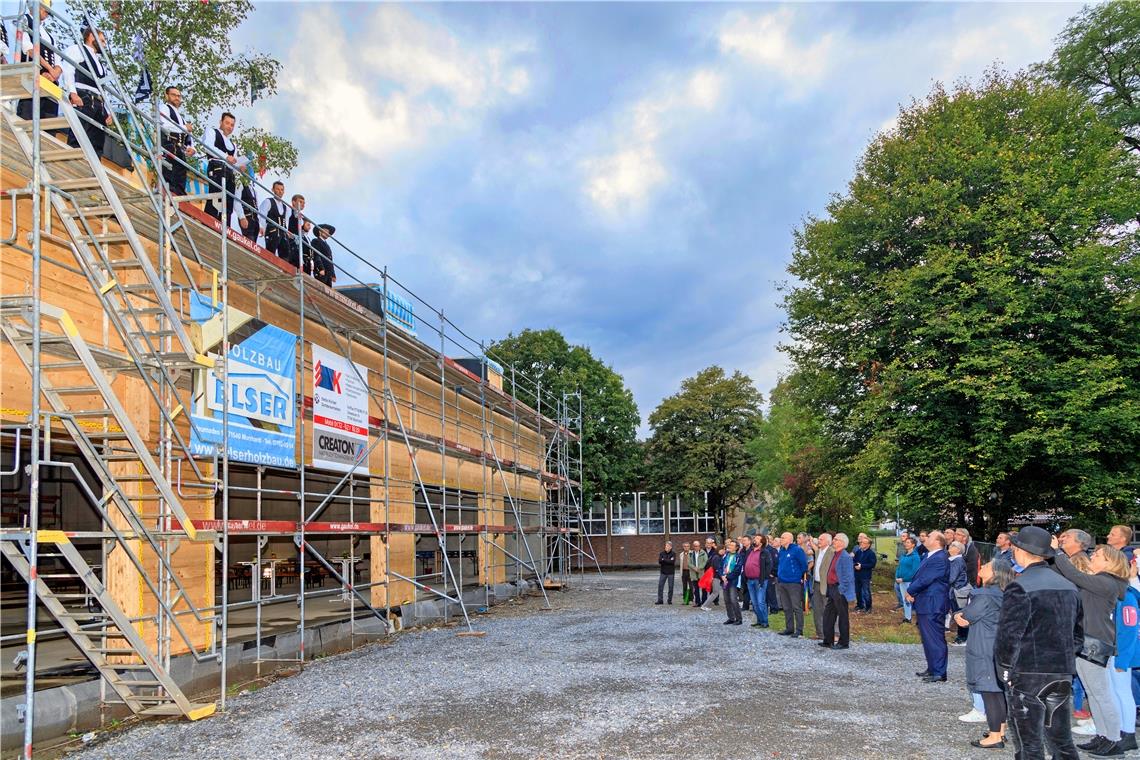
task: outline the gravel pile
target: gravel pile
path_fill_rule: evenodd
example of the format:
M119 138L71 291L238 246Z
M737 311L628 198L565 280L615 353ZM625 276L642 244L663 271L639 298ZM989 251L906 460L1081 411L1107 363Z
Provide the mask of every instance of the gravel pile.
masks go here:
M750 626L724 626L721 608L712 613L676 606L654 606L655 573L619 573L575 583L573 591L552 594L553 612L540 612L541 598L504 604L474 619L485 638L457 638L457 628L405 632L386 641L307 665L301 674L229 700L227 713L202 721L143 722L130 730L108 733L68 758L89 760L251 758L396 758L438 756L461 758L659 758L667 754L695 758L746 756L781 758L994 758L1013 754L973 749L967 743L985 728L958 722L955 717L971 709L964 687L963 649L952 649L949 683L924 685L912 674L925 666L919 646L854 643L848 652L823 651L812 639L791 640Z

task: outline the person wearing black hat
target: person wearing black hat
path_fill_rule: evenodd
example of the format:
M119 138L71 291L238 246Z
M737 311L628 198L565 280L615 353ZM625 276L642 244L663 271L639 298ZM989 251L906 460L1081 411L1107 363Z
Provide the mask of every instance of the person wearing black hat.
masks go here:
M1076 654L1082 649L1084 641L1082 603L1076 586L1048 565L1048 559L1055 555L1050 535L1041 528L1030 525L1011 538L1015 562L1025 569L1005 590L995 641L994 654L1000 677L1006 686L1010 731L1017 760L1044 760L1047 743L1053 759L1078 760L1079 755L1071 735L1072 676L1076 668Z
M336 278L332 252L327 239L335 233L335 227L328 224L319 224L314 229L316 234L310 244L313 251L313 257L312 264L314 277L319 281L330 287L334 284Z

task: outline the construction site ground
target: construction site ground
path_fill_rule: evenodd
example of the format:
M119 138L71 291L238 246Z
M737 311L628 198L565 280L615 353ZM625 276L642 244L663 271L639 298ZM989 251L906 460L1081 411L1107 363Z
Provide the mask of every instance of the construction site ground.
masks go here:
M949 682L923 685L913 674L924 667L920 646L853 642L849 651L824 651L810 638L792 640L748 625L725 626L722 606L708 613L678 605L654 606L657 574L642 571L575 576L568 590L551 592L552 611L542 611L542 595L500 605L472 620L483 637L460 637L461 626L408 631L348 653L312 662L301 673L232 695L225 713L199 722L149 721L103 733L68 756L75 759L325 758L633 758L750 756L772 758L985 758L993 753L968 746L985 728L956 720L971 707L964 685L964 649L952 647Z

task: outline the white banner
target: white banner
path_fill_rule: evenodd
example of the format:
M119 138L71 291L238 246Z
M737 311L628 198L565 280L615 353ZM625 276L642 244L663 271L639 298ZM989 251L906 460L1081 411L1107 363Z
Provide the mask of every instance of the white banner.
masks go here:
M364 458L368 443L368 410L367 369L317 345L311 343L311 354L313 366L313 466L344 472L353 471L368 475L368 463L365 458L355 469L356 460Z

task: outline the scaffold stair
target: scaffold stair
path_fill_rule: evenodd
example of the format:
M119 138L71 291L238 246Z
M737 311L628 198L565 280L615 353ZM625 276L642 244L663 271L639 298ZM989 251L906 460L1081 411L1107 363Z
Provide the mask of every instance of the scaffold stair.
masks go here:
M214 702L192 703L178 686L153 650L147 645L137 627L145 619L132 619L115 603L95 572L62 531L40 531L36 533L0 533L0 551L26 582L34 582L38 599L67 633L74 643L131 711L140 715L179 715L195 720L212 715L217 707ZM101 607L101 623L93 627L82 622L94 617L89 611L69 609L63 601L72 595L57 592L61 586L82 584ZM63 560L67 572L43 574L32 568L28 560L27 545L32 541L54 546L53 559ZM109 639L123 643L122 647L107 646Z

